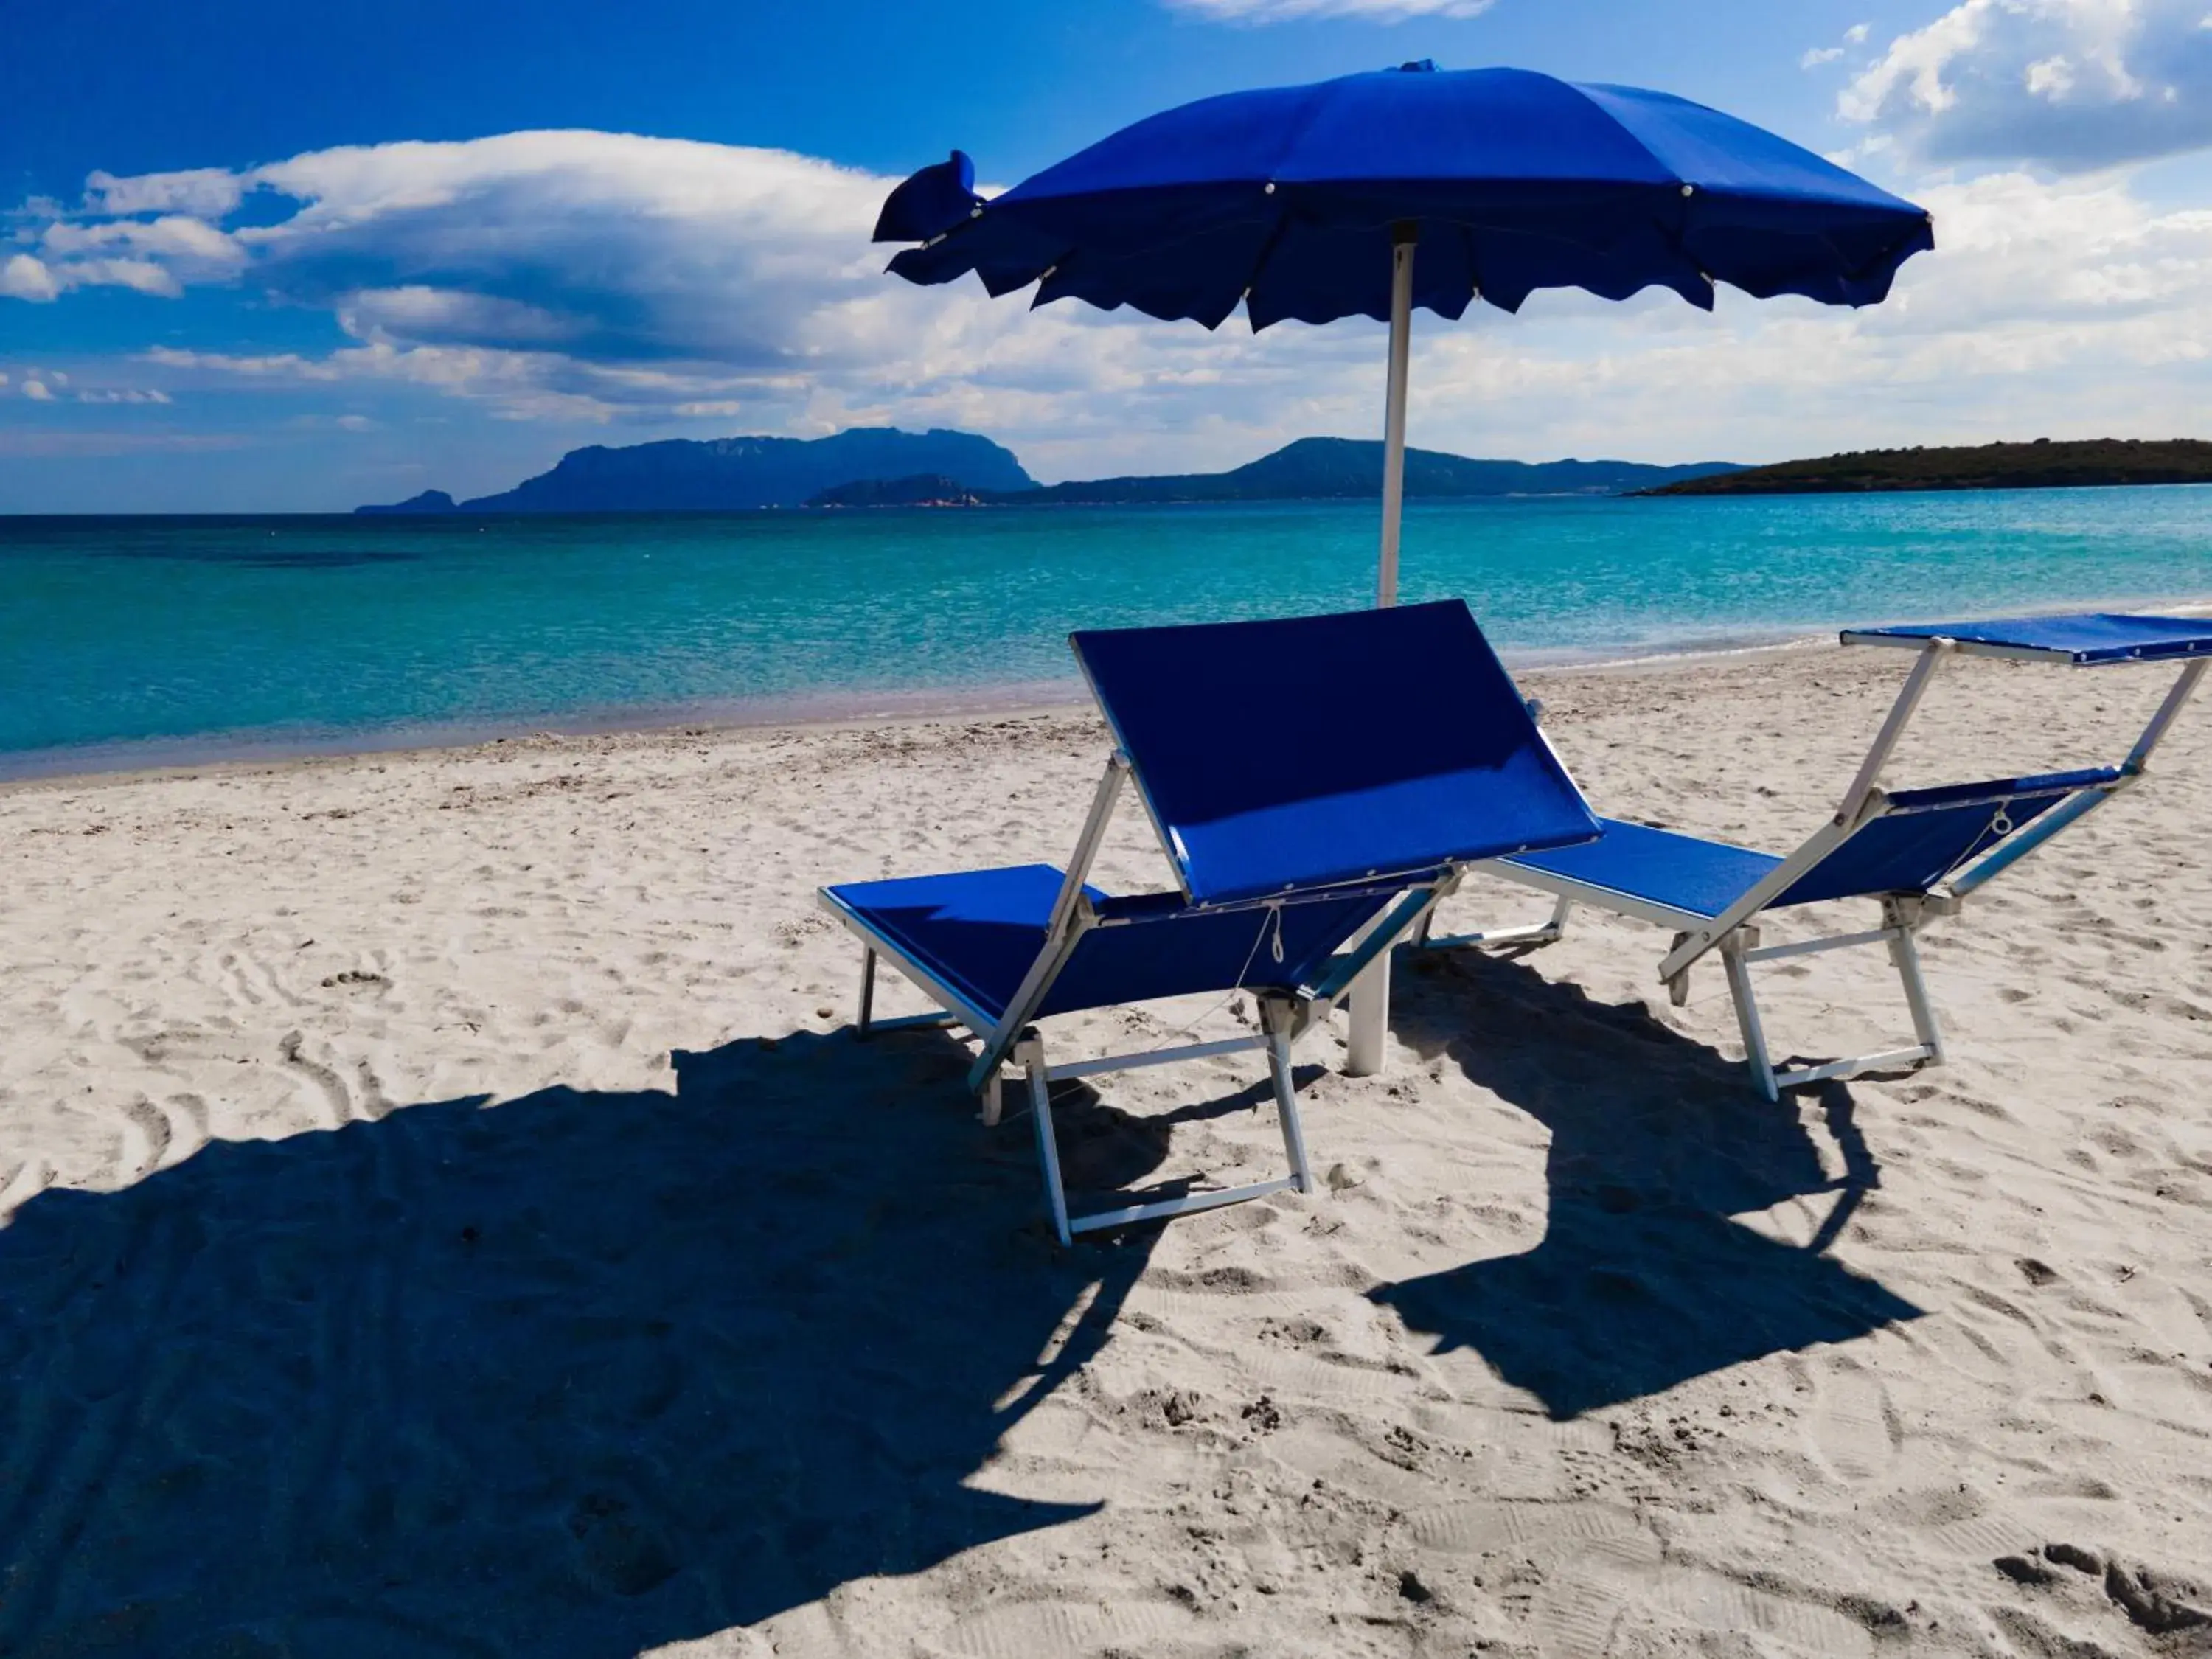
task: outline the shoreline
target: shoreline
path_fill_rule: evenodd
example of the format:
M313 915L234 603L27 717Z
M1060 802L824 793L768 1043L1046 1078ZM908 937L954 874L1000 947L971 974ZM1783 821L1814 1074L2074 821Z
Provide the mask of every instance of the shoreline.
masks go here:
M1077 679L987 686L810 694L806 696L598 710L562 716L425 724L316 734L210 733L199 736L116 740L82 745L0 753L0 798L33 789L222 772L263 772L355 760L465 752L512 743L889 728L908 725L1086 713L1091 706ZM1745 642L1698 641L1625 653L1564 647L1500 652L1501 658L1516 675L1537 677L1562 672L1637 673L1800 652L1831 642L1829 635L1778 634Z
M436 722L306 733L235 732L106 742L0 753L0 798L33 788L223 770L262 771L363 758L467 751L514 742L836 730L1086 712L1091 707L1077 678L993 685L819 691L777 696L586 709L560 715ZM1798 653L1833 642L1835 629L1778 629L1630 647L1542 647L1499 651L1500 659L1516 676L1540 678L1558 673L1644 674ZM2212 614L2212 597L2155 602L2160 614ZM2072 608L2089 611L2113 607L2109 602L2087 602Z

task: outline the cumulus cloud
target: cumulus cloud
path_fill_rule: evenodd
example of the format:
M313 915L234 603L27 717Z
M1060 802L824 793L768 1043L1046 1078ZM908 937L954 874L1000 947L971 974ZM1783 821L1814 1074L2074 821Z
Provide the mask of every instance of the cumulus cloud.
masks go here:
M222 218L237 207L250 185L250 179L217 167L120 177L96 170L87 178L86 205L92 212L109 216L180 214L204 219Z
M17 233L32 246L0 265L0 295L48 301L74 288L120 285L164 295L209 283L250 286L285 304L325 309L356 343L326 357L155 352L150 360L176 368L276 380L369 379L410 382L492 399L510 415L602 418L759 401L786 404L804 385L872 371L891 343L908 359L947 343L945 301L885 283L867 234L890 179L785 152L598 132L520 132L465 143L403 143L319 151L235 173L204 169L132 177L94 173L82 207ZM256 222L225 222L252 198Z
M1875 125L1900 140L1909 154L1927 162L2026 161L2063 171L2081 171L2212 146L2212 37L2205 0L1964 0L1923 28L1899 37L1852 81L1840 98L1839 112L1850 121Z
M53 394L49 386L40 380L27 379L22 388L23 396L34 402L47 402L52 399Z
M1316 18L1352 18L1391 24L1418 17L1472 18L1489 9L1495 0L1164 0L1171 9L1197 14L1217 21L1261 24Z
M50 301L58 297L63 287L43 261L29 254L18 252L0 260L0 296L33 301Z

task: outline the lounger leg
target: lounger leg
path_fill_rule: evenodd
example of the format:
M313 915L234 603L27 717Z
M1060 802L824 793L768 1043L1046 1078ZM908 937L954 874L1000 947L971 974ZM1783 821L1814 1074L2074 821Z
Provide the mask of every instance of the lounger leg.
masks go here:
M1468 948L1487 949L1549 944L1560 939L1574 905L1574 900L1564 896L1558 897L1549 919L1539 923L1518 924L1438 939L1431 933L1436 910L1432 908L1425 916L1415 941L1416 948L1445 950Z
M1269 1069L1279 1113L1279 1121L1296 1189L1302 1194L1312 1192L1313 1184L1296 1097L1295 1082L1291 1068L1291 1037L1297 1014L1292 1005L1272 999L1262 1005L1262 1019L1267 1031Z
M1002 1073L994 1067L980 1092L981 1124L987 1127L995 1127L1000 1121L1002 1114Z
M1942 1030L1923 975L1913 927L1899 916L1889 945L1891 957L1900 975L1919 1042L1926 1048L1930 1064L1944 1064L1945 1054Z
M864 1039L870 1035L877 974L878 955L872 948L864 946L856 1027L856 1036Z
M1755 933L1747 939L1744 930L1737 930L1722 942L1721 951L1747 1052L1747 1060L1765 1097L1771 1101L1778 1100L1778 1091L1755 1000L1748 964L1744 958L1744 950L1757 944Z
M1064 1247L1073 1243L1050 1109L1048 1069L1041 1041L1031 1039L1017 1048L1017 1058L1026 1072L1035 1128L1048 1208L1057 1239Z
M1690 1000L1689 967L1686 967L1666 981L1671 1005L1678 1008L1686 1006ZM1669 952L1680 950L1688 940L1690 936L1684 933L1676 933L1673 939Z

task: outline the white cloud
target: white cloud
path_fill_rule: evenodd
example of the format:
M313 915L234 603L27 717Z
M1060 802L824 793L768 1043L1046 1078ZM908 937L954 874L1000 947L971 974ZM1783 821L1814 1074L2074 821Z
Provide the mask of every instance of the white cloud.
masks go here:
M1473 18L1488 10L1495 0L1164 0L1171 9L1194 13L1219 21L1261 24L1316 18L1352 18L1392 24L1419 17Z
M1899 36L1842 94L1838 111L1847 120L1878 125L1902 138L1909 153L1928 162L2028 161L2063 171L2085 170L2212 146L2212 40L2204 0L1964 0L1921 29Z
M1800 59L1800 67L1807 70L1840 60L1845 54L1844 46L1832 46L1825 48L1808 49Z
M33 402L44 402L52 401L53 394L48 386L39 380L27 379L22 388L22 395Z
M233 236L201 220L180 215L166 215L149 221L117 220L88 223L62 221L47 225L40 240L41 252L50 267L68 272L73 261L100 258L118 254L139 261L157 262L189 281L229 275L245 264L247 252Z
M95 388L78 391L75 401L83 404L169 404L173 401L168 393L158 389L120 388Z
M58 297L63 287L40 259L26 253L18 253L0 260L0 296L34 301L50 301Z
M338 372L325 364L294 353L263 356L240 356L203 352L156 346L143 354L144 362L179 370L210 369L222 374L287 380L337 380Z
M104 216L175 213L206 219L223 217L238 206L250 182L247 178L218 167L118 178L100 170L92 173L87 179L86 204L88 210Z
M495 400L506 413L573 417L594 404L599 418L731 400L741 388L788 401L791 388L828 374L860 374L869 366L855 334L927 336L943 301L886 283L867 231L890 180L787 153L602 132L520 132L463 143L404 143L316 152L234 175L204 170L131 178L94 174L83 212L51 221L33 233L38 250L8 266L8 292L40 298L100 283L173 295L189 284L247 283L282 302L326 309L356 343L325 359L155 354L155 362L262 378L403 380ZM274 222L229 227L172 209L242 204L250 195L293 208ZM116 206L153 216L100 216Z
M1853 26L1845 31L1844 40L1847 46L1857 46L1864 44L1871 33L1871 24L1863 22Z

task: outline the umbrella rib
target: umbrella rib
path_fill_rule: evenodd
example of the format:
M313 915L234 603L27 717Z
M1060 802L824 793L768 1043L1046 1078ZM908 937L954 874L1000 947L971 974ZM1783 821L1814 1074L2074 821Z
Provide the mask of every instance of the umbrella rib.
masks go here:
M1248 325L1251 325L1250 296L1266 273L1268 266L1289 226L1290 216L1285 209L1278 214L1275 222L1255 256L1243 287L1239 300L1245 306ZM1257 325L1252 325L1254 332L1257 332ZM1231 315L1236 307L1232 304Z

